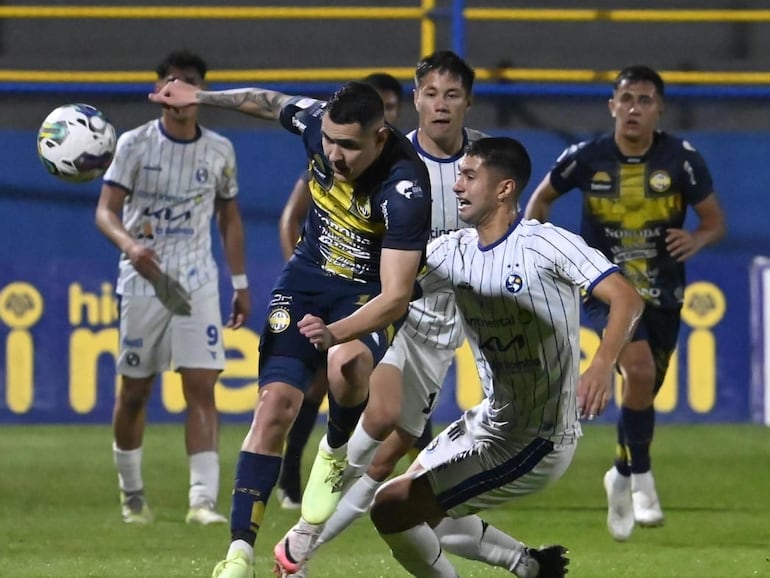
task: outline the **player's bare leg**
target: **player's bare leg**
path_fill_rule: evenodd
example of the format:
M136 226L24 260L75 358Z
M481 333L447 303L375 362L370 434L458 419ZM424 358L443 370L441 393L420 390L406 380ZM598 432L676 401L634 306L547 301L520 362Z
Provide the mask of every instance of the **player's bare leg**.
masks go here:
M121 498L121 508L123 521L127 523L147 524L152 522L152 514L145 499L142 472L142 444L146 418L146 406L149 399L155 375L142 378L121 377L121 386L116 399L113 411L113 454L118 475Z
M185 426L185 441L190 470L189 509L186 518L187 523L211 524L227 523L227 518L218 513L215 508L218 500L220 472L218 450L218 414L215 403L214 388L219 372L218 370L198 368L194 369L183 368L179 370L182 377L183 392L187 406Z

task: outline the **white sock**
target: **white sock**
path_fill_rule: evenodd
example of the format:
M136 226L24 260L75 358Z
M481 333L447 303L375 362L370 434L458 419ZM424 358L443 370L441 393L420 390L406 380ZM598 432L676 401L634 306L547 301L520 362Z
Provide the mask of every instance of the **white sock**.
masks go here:
M360 419L348 442L347 456L350 467L365 470L371 463L377 450L383 442L373 438L367 433L362 424Z
M115 442L113 442L113 454L119 480L119 488L125 493L131 493L143 490L143 483L141 471L142 461L142 447L132 450L122 450L118 448Z
M246 554L249 560L253 560L253 547L247 542L243 540L236 540L230 543L226 558L229 559L233 557L236 552L242 552Z
M189 455L190 482L189 495L189 501L190 507L199 507L206 505L213 507L216 503L218 497L220 472L218 454L216 451L204 451Z
M437 537L427 524L422 523L403 532L390 534L381 534L381 536L390 547L393 556L403 568L417 578L457 578L457 572L449 561L443 554Z
M519 561L525 550L524 544L483 521L479 516L472 515L454 519L446 517L434 528L434 533L438 536L441 546L447 551L467 559L482 561L490 565L504 568L512 572Z
M376 490L383 484L365 474L357 480L343 496L334 513L326 523L315 546L315 550L323 543L332 540L357 519L365 514L369 509Z

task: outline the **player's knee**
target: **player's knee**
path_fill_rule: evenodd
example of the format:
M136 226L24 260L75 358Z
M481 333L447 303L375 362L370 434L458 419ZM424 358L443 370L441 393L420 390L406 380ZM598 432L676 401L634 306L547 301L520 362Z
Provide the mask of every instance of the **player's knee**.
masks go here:
M624 397L637 400L648 400L652 397L655 387L656 371L654 363L652 360L639 359L624 363L622 367L622 371L624 382Z
M138 379L123 377L118 399L118 403L124 408L130 411L140 411L145 407L150 397L152 386L153 378Z

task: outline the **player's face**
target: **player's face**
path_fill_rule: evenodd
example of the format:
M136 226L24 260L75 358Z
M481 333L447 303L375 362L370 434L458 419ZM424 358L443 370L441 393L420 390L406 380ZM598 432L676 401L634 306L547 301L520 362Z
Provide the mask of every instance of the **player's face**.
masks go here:
M432 140L440 142L445 139L455 137L461 133L464 122L465 115L470 106L470 95L466 93L460 78L448 73L440 73L436 71L430 71L421 81L414 94L414 102L419 118L419 128Z
M384 105L384 111L385 121L394 127L398 122L400 111L400 100L398 95L391 91L378 91Z
M196 86L203 87L205 82L195 68L185 68L183 69L171 67L165 77L156 81L155 92L157 92L167 83L173 80L177 79ZM198 106L189 106L181 108L171 107L164 105L164 116L170 119L180 122L197 120Z
M481 224L496 210L499 205L497 181L479 157L465 155L461 159L459 165L459 175L453 187L457 199L459 216L464 222L474 226Z
M663 108L663 102L653 83L647 81L630 83L624 80L615 91L609 102L609 108L612 115L615 119L615 132L617 136L632 142L650 139L657 127Z
M322 119L322 144L324 152L333 169L336 179L345 182L353 182L378 158L386 138L388 130L381 124L364 129L358 123L346 124L336 124L325 115Z

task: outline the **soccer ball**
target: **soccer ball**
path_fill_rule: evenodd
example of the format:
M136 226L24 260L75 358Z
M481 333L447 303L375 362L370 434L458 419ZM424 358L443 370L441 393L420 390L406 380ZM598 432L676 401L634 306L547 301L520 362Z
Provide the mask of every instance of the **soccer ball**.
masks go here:
M52 175L71 182L87 182L101 176L112 162L116 144L116 130L100 110L86 104L68 104L55 109L44 120L37 136L38 155L44 166Z

